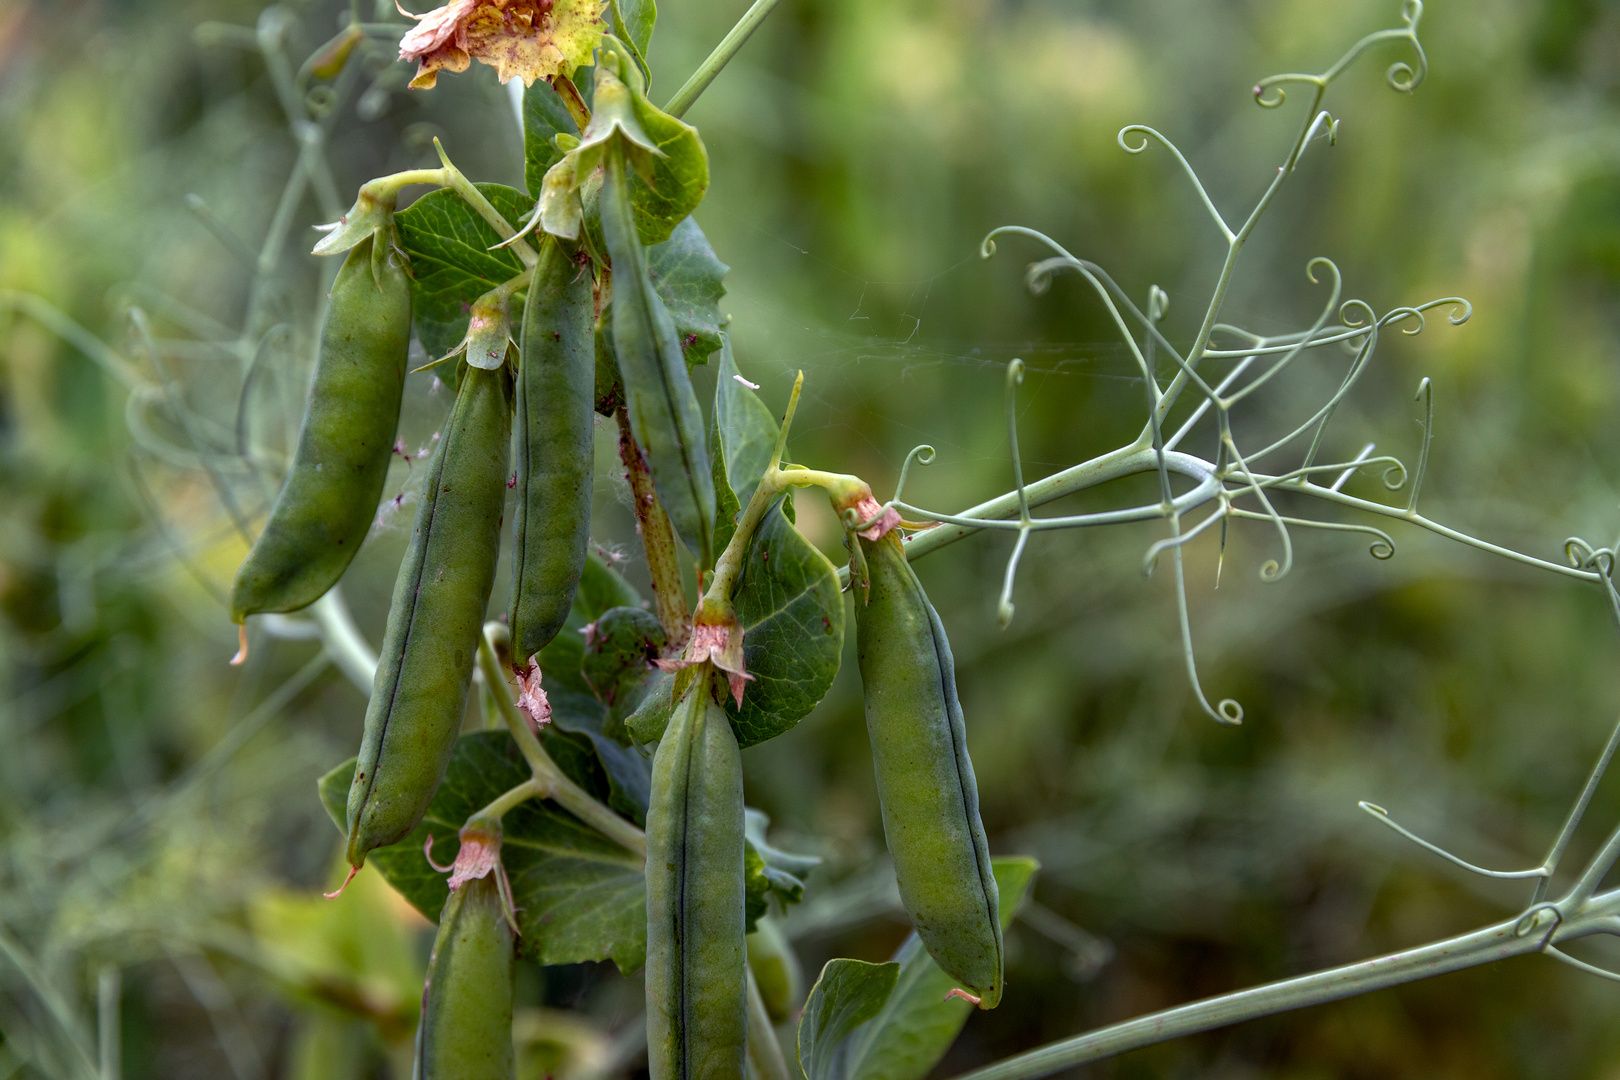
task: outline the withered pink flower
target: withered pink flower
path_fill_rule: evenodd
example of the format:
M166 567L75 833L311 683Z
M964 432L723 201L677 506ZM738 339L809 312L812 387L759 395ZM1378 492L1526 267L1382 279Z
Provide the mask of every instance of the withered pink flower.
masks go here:
M504 914L515 934L519 933L509 880L500 857L503 835L499 820L476 816L459 831L460 846L455 859L447 866L436 863L432 857L433 835L429 835L424 846L424 857L436 871L450 873L448 887L452 892L465 883L494 874Z
M523 710L529 720L531 728L538 734L540 727L551 720L552 712L548 699L541 685L542 674L537 660L532 656L526 669L515 666L514 671L519 684L520 693L517 703L518 707Z
M404 10L396 1L396 8L403 14L418 21L418 25L401 37L399 59L418 61L420 68L410 85L415 88L430 88L435 84L437 72L441 67L456 72L465 71L470 65L465 23L479 0L455 0L420 16Z
M657 658L652 662L667 673L707 662L725 672L732 695L740 708L746 681L754 677L746 672L743 651L743 631L728 604L724 609L705 600L700 604L686 649L681 658Z
M495 67L501 83L518 76L526 85L558 74L569 75L588 60L602 37L601 0L453 0L421 16L399 10L419 22L400 41L400 59L417 61L419 70L409 85L417 89L432 88L439 70L466 71L473 58Z
M430 834L424 845L424 856L435 871L451 873L448 885L451 892L468 881L486 876L500 865L501 832L498 826L492 829L481 825L469 824L460 831L460 849L451 864L441 865L435 862L432 855L434 837Z
M854 505L857 522L873 521L870 526L859 531L859 535L869 541L876 541L901 523L900 513L892 507L884 509L869 492Z

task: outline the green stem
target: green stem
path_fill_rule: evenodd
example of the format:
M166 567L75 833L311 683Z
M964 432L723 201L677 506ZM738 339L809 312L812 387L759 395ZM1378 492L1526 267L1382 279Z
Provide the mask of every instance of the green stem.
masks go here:
M664 106L664 111L675 117L681 117L703 92L778 4L781 0L756 0L754 3L686 82Z
M1520 916L1490 927L1409 950L1211 998L1145 1016L1058 1041L959 1076L955 1080L1030 1080L1136 1049L1255 1018L1337 1000L1515 956L1541 951L1547 939L1543 934L1516 934Z
M511 241L517 231L449 159L438 138L434 138L434 145L443 163L448 187L456 191L497 233L503 241ZM538 264L538 253L524 240L519 239L508 245L528 269Z
M632 823L619 816L573 782L550 757L508 694L500 691L506 682L487 629L479 643L479 663L509 730L530 767L533 779L540 789L537 793L557 803L589 826L638 856L644 862L646 854L646 835Z
M544 798L550 795L548 787L538 779L532 778L517 785L502 794L471 816L468 821L476 819L489 819L498 821L513 808L532 798Z
M751 540L769 507L781 492L795 486L819 486L828 492L836 504L856 491L869 496L870 487L856 476L798 468L784 469L780 465L802 388L803 371L797 375L781 425L771 459L747 506L739 517L734 534L715 565L705 599L728 604Z

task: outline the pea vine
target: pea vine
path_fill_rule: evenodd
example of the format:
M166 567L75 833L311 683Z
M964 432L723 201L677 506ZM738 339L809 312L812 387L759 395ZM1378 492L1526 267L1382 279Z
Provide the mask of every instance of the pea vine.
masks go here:
M1415 466L1374 446L1335 456L1328 427L1366 373L1385 330L1422 333L1432 311L1464 323L1470 303L1450 296L1383 311L1344 295L1339 267L1319 256L1304 271L1327 295L1305 330L1264 335L1221 320L1243 248L1306 154L1336 142L1340 120L1323 106L1329 88L1374 47L1406 50L1384 73L1395 92L1414 93L1427 74L1419 0L1405 0L1397 26L1365 36L1324 72L1273 74L1253 87L1259 107L1280 109L1291 89L1308 100L1290 148L1258 201L1233 225L1170 137L1144 124L1119 131L1119 150L1167 153L1227 247L1194 338L1180 347L1161 330L1170 298L1155 285L1140 304L1100 266L1031 227L1004 225L983 239L984 259L1012 239L1037 246L1024 281L1038 295L1063 272L1082 278L1127 347L1143 385L1144 424L1133 441L1027 482L1016 425L1023 361L1007 364L1004 402L1013 490L954 514L906 501L909 471L935 459L927 444L910 452L885 503L864 479L783 460L803 373L779 422L738 366L719 306L727 270L692 217L709 186L709 153L685 114L779 2L758 0L662 108L650 101L651 0L454 1L402 23L358 16L295 68L286 52L288 14L271 8L256 28L205 26L203 38L263 56L300 151L255 263L257 285L240 335L192 317L193 328L241 364L243 409L260 366L290 347L267 290L306 192L333 220L313 253L348 256L332 290L302 442L290 459L188 406L145 309L129 309L142 366L27 294L0 297L79 348L127 392L125 422L142 461L202 474L252 552L225 607L242 627L238 662L270 641L318 637L324 652L293 680L302 689L330 663L371 698L361 752L320 779L320 797L346 840L352 880L366 862L439 929L414 1043L418 1076L467 1076L473 1060L511 1076L512 958L553 965L601 959L646 976L646 1015L628 1041L645 1045L654 1080L701 1071L787 1080L793 1058L806 1080L921 1080L944 1055L974 1007L995 1008L1002 996L1002 936L1038 873L1033 860L989 856L946 633L909 564L976 531L1015 532L997 608L1002 627L1014 620L1018 570L1034 533L1158 520L1168 532L1143 553L1144 574L1170 557L1186 678L1204 714L1237 725L1244 707L1206 694L1198 667L1183 553L1201 535L1247 520L1269 527L1279 551L1257 571L1270 584L1292 571L1296 529L1355 533L1378 560L1395 556L1395 537L1375 524L1285 513L1287 496L1408 524L1487 553L1603 587L1620 623L1614 546L1568 539L1562 561L1519 552L1441 523L1419 511L1434 426L1433 383L1418 384L1425 415ZM787 733L828 693L841 656L850 592L875 768L901 903L918 928L889 963L833 959L806 995L779 918L804 896L816 860L775 847L764 815L742 805L740 750ZM1617 980L1562 949L1575 938L1620 932L1620 890L1600 888L1620 855L1620 827L1556 897L1553 878L1620 741L1617 727L1541 864L1512 872L1481 868L1412 833L1371 802L1363 810L1428 851L1478 875L1535 882L1525 908L1492 926L1409 950L1208 999L1051 1043L964 1075L975 1080L1024 1080L1204 1030L1532 952ZM439 163L369 180L344 214L325 145L337 102L389 91L390 65L362 92L363 59L397 51L422 90L480 60L518 89L527 190L470 181L435 137ZM378 495L392 455L422 460L415 524L380 651L358 633L337 582L369 527L406 503ZM647 597L587 542L595 417L612 418L652 592ZM1307 358L1347 356L1338 387L1285 435L1259 447L1239 436L1232 417ZM422 452L355 435L368 422L396 432L409 338L457 399L446 427ZM323 382L358 324L394 394L363 407ZM1157 477L1158 500L1124 509L1041 518L1037 506L1138 473ZM487 620L507 485L520 481L518 558L528 558L506 619ZM848 565L836 567L796 529L794 488L820 489L842 523ZM320 455L343 452L370 466L373 485L332 489ZM1377 470L1400 504L1349 495L1343 487L1360 470ZM712 363L718 375L706 418L689 370ZM358 535L335 539L334 509L359 506ZM231 246L242 243L198 200L192 209ZM796 1045L785 1055L774 1026L797 1014ZM464 731L463 711L475 685L483 724ZM195 767L217 769L247 735ZM434 187L400 210L402 191Z

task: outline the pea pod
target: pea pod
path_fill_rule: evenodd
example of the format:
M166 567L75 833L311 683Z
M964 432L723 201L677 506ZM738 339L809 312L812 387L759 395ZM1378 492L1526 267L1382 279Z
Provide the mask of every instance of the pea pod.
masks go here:
M1003 944L998 918L998 895L980 815L976 784L965 744L965 728L954 680L954 663L943 627L907 560L896 533L890 532L875 542L862 540L871 587L867 603L856 602L858 660L864 688L865 709L887 843L894 863L903 903L926 949L944 971L981 998L982 1008L994 1008L1002 994Z
M650 1080L740 1080L744 1067L746 982L744 856L744 814L740 752L723 709L713 698L707 677L697 680L678 706L656 753L647 826L647 931L646 990Z
M367 851L401 840L420 821L448 766L460 726L498 556L510 443L510 378L505 371L464 367L455 404L442 438L430 460L410 542L396 582L355 773L348 799L348 859L355 868L363 864Z
M754 974L763 1002L772 1022L785 1023L804 998L803 971L797 956L781 927L769 914L757 919L755 931L747 935L746 944L749 965Z
M267 522L237 574L231 595L231 617L241 624L250 613L295 611L317 600L338 581L358 551L374 519L385 482L400 411L411 325L409 279L395 252L373 262L373 244L388 241L381 230L351 249L334 282L322 326L314 376L292 465Z
M592 283L588 268L574 265L572 247L552 239L543 246L528 292L522 319L519 370L516 383L516 507L514 517L514 570L510 618L515 657L525 662L552 641L567 619L585 563L589 533L593 468L595 361Z
M647 455L655 489L675 529L702 568L712 562L715 491L706 449L703 420L672 318L652 286L638 233L622 147L614 146L605 157L606 172L600 197L600 210L605 242L613 262L612 343L623 384L626 406L635 439Z
M450 893L441 915L429 966L417 1036L413 1080L511 1080L515 1071L511 1030L513 1009L513 935L502 908L494 873L465 882Z

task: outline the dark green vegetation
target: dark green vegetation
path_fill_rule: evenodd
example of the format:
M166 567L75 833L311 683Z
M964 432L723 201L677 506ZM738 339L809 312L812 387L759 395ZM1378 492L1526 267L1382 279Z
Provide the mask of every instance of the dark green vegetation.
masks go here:
M259 640L243 681L231 672L223 595L243 551L231 514L259 515L274 492L231 473L234 507L188 453L231 448L245 383L245 436L270 451L291 447L329 263L306 259L306 224L333 219L361 178L436 161L421 136L438 131L469 176L506 178L514 220L527 210L515 124L483 68L414 98L358 73L334 119L332 187L314 176L265 285L248 285L281 183L297 154L268 67L227 40L195 44L190 27L211 16L253 26L256 4L35 5L4 25L0 107L0 284L45 295L210 422L188 433L161 399L144 402L145 431L126 435L123 389L27 316L0 327L5 445L3 564L5 928L74 1012L87 1015L103 963L124 970L126 1076L315 1075L321 1061L377 1071L417 1004L424 932L376 893L364 916L297 902L330 881L334 834L308 800L309 779L355 750L361 699L302 642ZM1192 551L1193 608L1208 685L1245 702L1243 730L1217 730L1187 705L1166 584L1136 576L1150 530L1045 536L1031 543L1012 629L996 630L994 602L1006 538L977 538L916 567L952 634L992 851L1039 854L1038 913L1008 930L1009 994L1028 1004L972 1017L947 1071L1132 1013L1465 929L1495 915L1496 887L1455 877L1354 814L1367 797L1480 862L1526 865L1554 829L1614 714L1613 633L1597 596L1406 534L1389 564L1334 536L1303 539L1295 574L1262 588L1253 570L1274 553L1263 527L1234 525L1216 593L1214 544ZM942 455L912 480L914 501L950 509L1007 489L997 362L1021 354L1031 366L1021 435L1032 475L1130 435L1140 390L1092 301L1069 280L1029 298L1012 245L987 266L970 258L987 226L1025 221L1104 262L1138 296L1154 281L1171 293L1171 332L1188 335L1214 240L1166 161L1124 156L1111 141L1121 123L1148 121L1178 138L1227 205L1264 184L1277 127L1241 99L1257 75L1325 62L1351 37L1389 21L1388 3L869 5L788 2L693 111L718 167L700 222L727 261L737 364L779 410L789 369L806 367L809 387L789 456L861 473L885 496L907 448L926 437ZM1233 302L1248 322L1283 329L1306 324L1318 300L1299 272L1311 254L1333 254L1356 293L1385 302L1457 292L1479 305L1468 327L1389 342L1340 436L1406 449L1417 433L1402 405L1422 374L1435 378L1439 433L1427 493L1452 521L1553 558L1566 534L1612 535L1620 185L1605 149L1616 106L1612 16L1593 3L1432 4L1424 27L1435 70L1414 99L1389 94L1372 65L1339 88L1344 130L1261 228ZM1601 1076L1616 1060L1612 989L1528 959L1165 1046L1116 1062L1114 1076L1260 1072L1384 1077ZM744 754L747 798L830 858L811 890L854 880L879 848L880 820L853 662L822 707L788 735ZM605 969L518 967L526 1067L559 1073L579 1046L534 1009L579 1004L606 1019L637 995ZM869 921L809 919L793 927L810 973L829 955L889 958L907 931L880 897ZM688 71L740 10L669 2L652 49L659 72ZM357 559L347 591L363 632L378 642L410 507ZM7 1048L51 1056L57 1029L20 972L5 968ZM412 454L440 430L449 398L426 373L409 381L401 431ZM337 8L294 5L294 65L332 32ZM154 365L122 316L129 301L149 309L165 350ZM251 250L240 260L180 200L190 191ZM604 496L596 538L632 545L628 512ZM427 466L395 464L385 500ZM1590 829L1601 833L1618 800L1604 791ZM586 687L579 715L607 712ZM830 524L815 539L841 559Z

